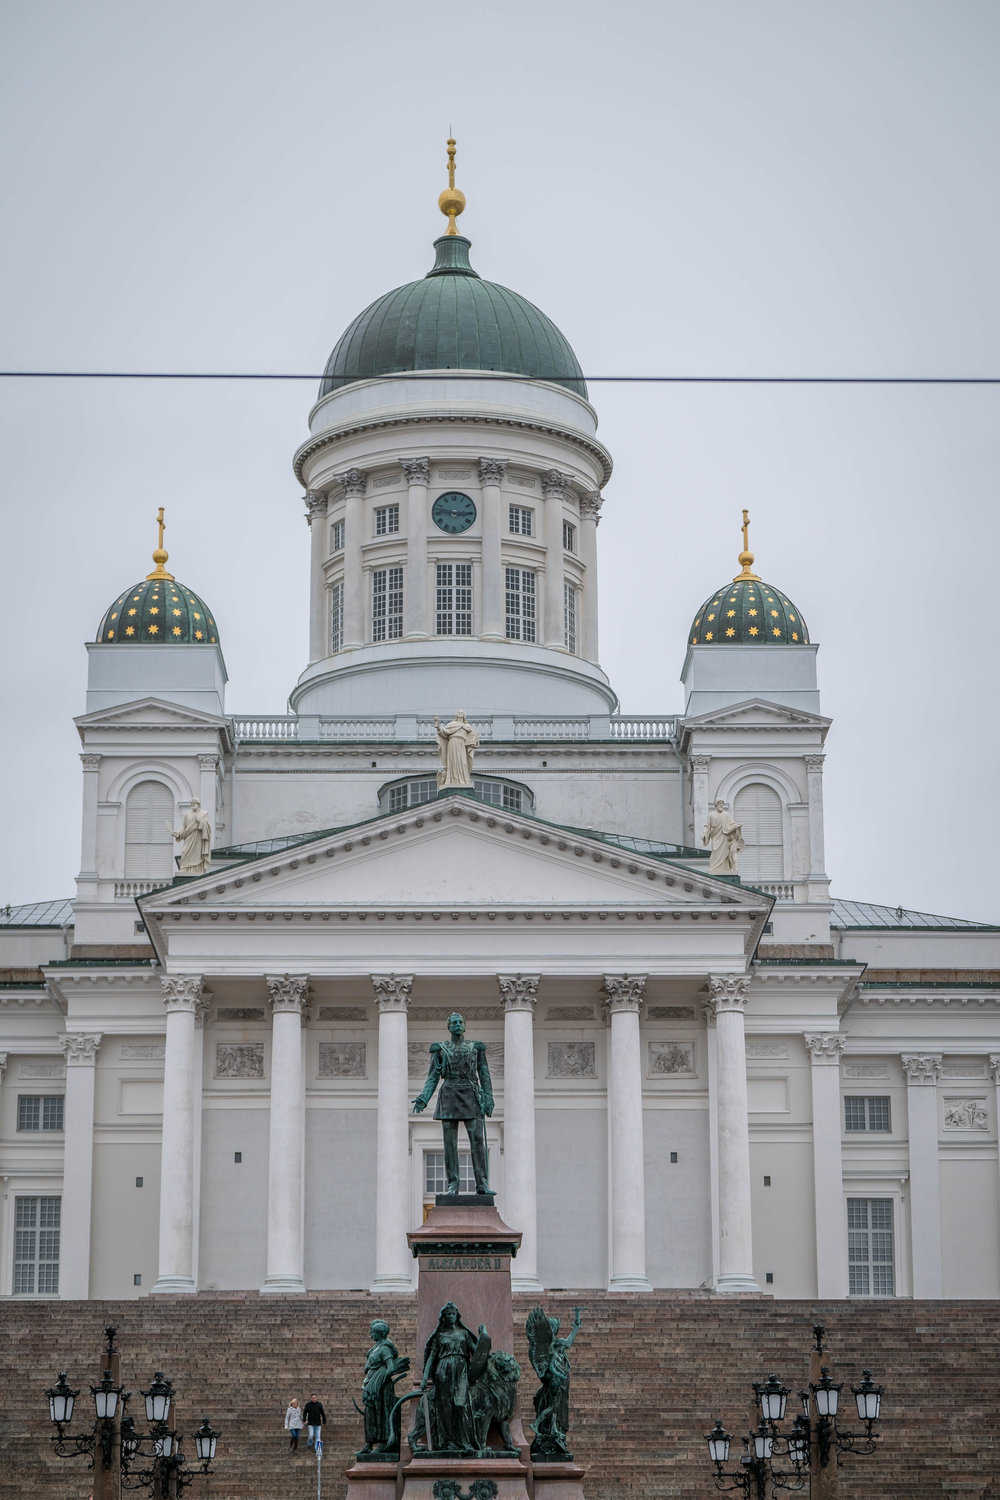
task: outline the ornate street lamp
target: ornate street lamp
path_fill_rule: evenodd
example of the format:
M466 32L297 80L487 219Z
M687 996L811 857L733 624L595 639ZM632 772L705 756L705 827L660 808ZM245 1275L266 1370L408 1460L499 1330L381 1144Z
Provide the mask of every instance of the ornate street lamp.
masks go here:
M865 1431L849 1432L838 1424L839 1395L843 1385L833 1380L827 1366L821 1366L820 1375L801 1396L803 1411L795 1417L790 1433L783 1433L780 1426L785 1417L789 1391L773 1373L766 1382L752 1385L760 1420L755 1430L744 1436L739 1470L726 1472L725 1466L730 1456L731 1437L719 1420L705 1438L714 1470L715 1489L741 1491L747 1500L763 1500L775 1490L803 1490L809 1483L809 1468L814 1464L826 1469L832 1456L848 1451L865 1455L875 1452L879 1435L874 1426L879 1419L883 1389L872 1381L870 1370L865 1370L860 1385L851 1388ZM815 1324L813 1331L816 1343L814 1359L822 1355L824 1328ZM776 1460L787 1458L791 1468L779 1467Z

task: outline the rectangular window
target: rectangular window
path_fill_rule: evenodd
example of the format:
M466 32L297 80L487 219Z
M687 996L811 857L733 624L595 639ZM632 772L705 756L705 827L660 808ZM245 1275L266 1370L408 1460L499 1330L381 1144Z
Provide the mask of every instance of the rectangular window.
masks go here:
M564 520L562 525L563 539L563 547L565 551L572 553L576 553L576 529L575 525Z
M372 615L372 640L379 641L401 638L403 630L403 568L399 566L375 570L373 574Z
M330 648L333 653L339 652L343 645L344 607L344 583L340 581L333 585L330 591Z
M408 782L389 788L387 811L392 812L399 812L409 807L416 806L434 799L438 790L436 780L427 779Z
M892 1199L868 1199L848 1199L849 1296L895 1296Z
M399 532L399 504L392 504L375 508L375 535L380 536Z
M572 652L576 652L577 646L577 589L569 583L564 583L564 642L566 649Z
M345 540L345 521L342 519L334 522L332 528L332 552L338 552L344 550Z
M509 510L509 530L512 534L528 536L533 535L533 513L531 508L514 505L510 505Z
M436 634L465 636L472 635L472 565L468 563L438 563L436 567Z
M889 1096L845 1096L845 1132L887 1132L891 1131L890 1100Z
M444 1152L425 1152L425 1182L424 1191L426 1195L444 1193L447 1185L445 1173ZM475 1180L472 1167L471 1154L468 1150L461 1150L459 1156L460 1193L474 1194L476 1190Z
M497 782L474 779L473 786L476 795L489 804L509 810L521 811L523 802L521 789Z
M61 1199L57 1196L34 1197L18 1196L15 1200L13 1295L58 1295L61 1206Z
M18 1096L17 1131L62 1131L64 1127L64 1096Z
M535 574L529 570L507 567L506 571L506 635L508 639L534 642L536 638L536 603Z

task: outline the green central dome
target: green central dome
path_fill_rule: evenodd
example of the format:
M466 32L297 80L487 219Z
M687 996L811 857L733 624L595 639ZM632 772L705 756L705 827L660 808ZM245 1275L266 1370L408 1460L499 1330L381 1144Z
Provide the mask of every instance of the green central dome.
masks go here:
M386 293L355 318L336 345L327 364L319 392L320 396L367 379L419 370L468 370L505 372L558 383L586 398L587 390L577 358L563 334L537 307L515 292L479 277L468 262L469 240L459 235L444 235L435 242L436 262L424 278Z

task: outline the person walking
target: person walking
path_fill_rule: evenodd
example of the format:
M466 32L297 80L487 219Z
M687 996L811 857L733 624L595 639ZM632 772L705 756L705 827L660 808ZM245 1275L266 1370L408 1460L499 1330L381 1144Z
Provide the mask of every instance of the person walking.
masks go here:
M321 1427L326 1421L324 1408L316 1393L312 1393L303 1410L302 1415L303 1421L307 1428L307 1446L310 1450L314 1449L316 1440L321 1437Z
M297 1398L292 1398L285 1414L284 1427L289 1432L290 1442L289 1446L292 1452L297 1451L299 1438L303 1423L303 1414Z

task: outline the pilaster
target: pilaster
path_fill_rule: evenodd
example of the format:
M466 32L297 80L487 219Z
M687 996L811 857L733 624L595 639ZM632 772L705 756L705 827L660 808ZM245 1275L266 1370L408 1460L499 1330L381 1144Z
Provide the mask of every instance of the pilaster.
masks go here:
M316 661L329 654L326 625L326 597L323 568L328 550L328 496L320 491L308 490L305 495L306 519L310 529L310 605L309 628L309 661Z
M408 640L425 640L434 632L428 601L428 564L427 541L428 519L427 496L430 468L429 457L401 460L401 467L408 489L406 522L407 534L407 566L404 594L404 638Z
M565 649L563 588L564 574L562 531L564 494L571 481L571 476L552 468L541 475L541 487L545 503L543 508L546 551L546 572L544 590L544 628L543 645L559 649Z
M62 1299L83 1300L90 1296L90 1259L92 1216L94 1111L96 1061L102 1038L99 1034L69 1034L59 1040L66 1059L66 1077L64 1111L64 1156L60 1243L59 1295Z
M803 1039L810 1055L813 1114L813 1182L817 1264L817 1295L822 1299L839 1299L848 1296L848 1264L843 1202L843 1169L839 1062L846 1040L838 1033L806 1034Z
M481 637L490 640L503 640L505 635L504 587L502 560L502 540L505 504L504 483L508 461L484 457L479 457L478 464L481 500L482 548L482 574Z
M580 559L584 569L581 655L588 661L597 664L599 660L598 603L598 568L597 531L603 499L599 491L591 491L580 496Z
M700 841L707 819L709 804L709 773L711 757L703 754L692 754L689 758L689 764L692 806L692 844L697 845Z
M365 616L364 577L362 564L365 518L364 498L367 486L367 474L355 466L338 476L345 498L344 591L344 650L364 645L367 637ZM328 654L324 647L323 655Z
M412 1261L407 1243L409 1180L408 1020L413 975L373 974L371 979L378 1016L378 1070L376 1160L376 1257L372 1291L412 1292Z
M908 1136L912 1262L912 1294L914 1298L937 1299L943 1296L942 1244L937 1085L942 1074L942 1056L938 1054L905 1054L900 1057L907 1085Z
M645 997L646 975L604 975L605 1015L610 1028L608 1075L609 1208L609 1291L651 1291L645 1265L645 1196L642 1097L642 1075L639 1016Z
M83 774L82 801L81 860L79 880L97 881L97 839L99 776L102 757L98 754L84 753L80 757Z
M504 1016L504 1218L511 1226L522 1231L521 1250L512 1265L512 1289L517 1292L534 1292L542 1289L537 1270L537 1214L534 1043L533 1021L540 975L498 974L497 979Z

